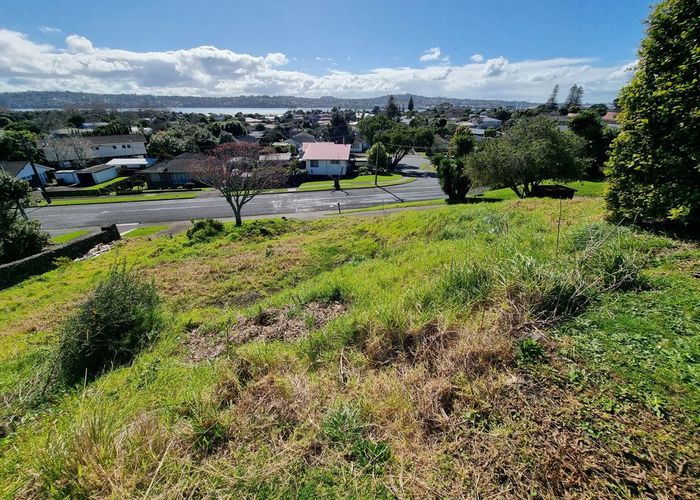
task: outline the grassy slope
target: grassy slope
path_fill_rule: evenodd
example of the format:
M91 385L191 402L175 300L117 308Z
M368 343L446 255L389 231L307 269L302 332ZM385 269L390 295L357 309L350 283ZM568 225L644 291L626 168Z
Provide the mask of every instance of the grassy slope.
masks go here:
M535 491L543 495L658 495L674 488L679 496L688 496L697 486L697 419L700 396L698 308L700 252L696 247L644 234L621 230L618 243L626 254L648 254L643 289L599 294L582 314L553 324L524 314L520 285L576 257L582 227L604 228L600 200L565 201L562 252L554 256L558 201L531 200L449 207L385 217L251 223L209 243L188 244L184 237L126 240L108 255L63 267L0 293L0 393L8 393L29 377L55 341L53 328L115 260L123 258L155 279L166 300L170 326L152 350L141 355L132 366L112 371L88 386L62 395L48 407L28 414L0 444L0 482L6 495L104 496L243 495L274 496L359 495L526 496ZM256 316L269 308L340 298L349 308L341 317L296 339L234 342L239 314ZM192 362L192 354L223 343L229 348L211 360ZM544 348L544 361L523 349L520 338L534 336ZM274 236L255 236L262 225Z

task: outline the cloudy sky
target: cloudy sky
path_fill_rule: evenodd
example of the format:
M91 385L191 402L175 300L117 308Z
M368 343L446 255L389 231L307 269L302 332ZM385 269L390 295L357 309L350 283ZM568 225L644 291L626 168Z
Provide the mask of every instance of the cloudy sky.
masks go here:
M312 0L254 2L197 0L144 1L3 0L4 7L0 22L0 91L45 90L216 96L250 94L359 97L406 92L429 96L545 100L555 82L565 89L574 83L583 85L587 102L610 101L630 76L649 7L646 1L575 0L485 1L457 0L405 1L356 0L350 3Z

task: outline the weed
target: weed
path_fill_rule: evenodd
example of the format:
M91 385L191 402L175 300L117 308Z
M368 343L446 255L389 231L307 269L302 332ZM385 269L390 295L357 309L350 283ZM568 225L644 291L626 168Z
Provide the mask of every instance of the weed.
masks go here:
M541 363L545 358L545 351L541 344L537 341L527 337L518 343L516 349L516 357L518 364L522 366Z
M223 223L217 220L211 219L205 219L193 221L193 225L188 229L186 233L188 240L193 243L201 243L209 241L222 235L225 231L225 227Z

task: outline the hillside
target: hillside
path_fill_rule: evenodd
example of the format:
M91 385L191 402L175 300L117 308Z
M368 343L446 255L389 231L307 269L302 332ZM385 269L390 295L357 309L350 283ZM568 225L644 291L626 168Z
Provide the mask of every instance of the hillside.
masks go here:
M87 108L98 107L135 109L140 108L219 107L249 107L254 108L263 107L296 109L301 108L315 108L328 109L335 107L350 109L371 109L375 106L383 107L387 104L388 95L366 98L344 98L328 96L315 98L288 96L270 96L266 95L219 97L179 96L167 96L143 94L99 94L79 92L55 91L28 91L24 92L8 92L0 93L0 108L17 109L39 109L71 107ZM417 109L424 109L444 103L475 108L492 108L500 106L526 107L532 104L523 101L464 99L440 97L428 97L415 95L413 100ZM398 106L407 106L410 98L409 94L395 95Z
M240 229L228 227L226 233L191 241L185 236L128 238L101 258L71 263L0 293L0 394L4 395L0 449L0 492L8 497L316 497L320 496L399 497L693 497L698 488L700 381L700 248L696 245L605 223L600 198L579 198L563 203L561 238L557 243L558 200L518 200L460 205L371 217L359 215L313 221L276 220L248 222ZM116 262L123 261L156 284L164 303L166 325L155 344L129 364L38 402L27 397L56 345L58 326Z

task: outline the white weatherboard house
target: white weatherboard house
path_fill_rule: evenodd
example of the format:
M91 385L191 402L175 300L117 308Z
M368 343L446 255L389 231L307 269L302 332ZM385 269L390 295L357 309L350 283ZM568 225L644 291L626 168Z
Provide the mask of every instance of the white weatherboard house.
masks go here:
M17 178L25 180L29 182L34 187L47 184L47 173L52 171L55 169L36 163L34 164L40 179L40 185L36 180L35 175L30 163L27 161L0 161L0 171L4 171Z
M307 174L313 176L342 176L346 175L350 157L351 146L348 144L337 144L325 142L318 142L316 143L303 143L303 149L304 153L302 159L305 164Z
M125 157L133 157L146 154L145 139L142 134L126 134L122 135L100 136L89 136L80 138L89 146L89 151L86 151L85 158L80 158L74 147L71 147L71 140L65 140L65 147L57 147L58 151L54 151L54 143L50 144L40 144L46 158L49 162L67 162L79 160L87 158L94 159L101 159Z

